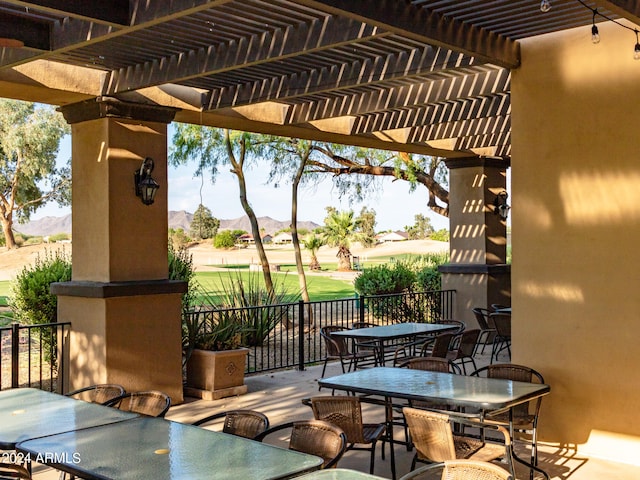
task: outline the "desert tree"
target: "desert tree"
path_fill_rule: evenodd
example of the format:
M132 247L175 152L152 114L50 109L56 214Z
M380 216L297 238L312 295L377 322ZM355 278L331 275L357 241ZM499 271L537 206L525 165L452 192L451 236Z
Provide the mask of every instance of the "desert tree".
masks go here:
M207 172L214 183L220 166L229 166L231 173L235 175L238 183L240 202L250 222L253 237L262 269L266 290L271 298L276 298L268 260L260 235L260 231L256 215L249 201L246 182L245 171L258 159L263 155L264 143L258 141L249 133L196 125L178 123L173 138L173 143L169 159L172 164L177 165L185 164L191 161L196 161L196 170L194 175L199 176Z
M54 201L62 206L70 204L71 178L69 164L59 169L56 164L60 141L70 130L62 116L50 107L26 102L0 99L0 220L7 248L11 249L17 247L13 231L14 220L26 223L37 209L49 202Z
M190 227L190 232L191 236L202 240L212 238L216 236L221 221L213 216L210 209L206 207L201 203L193 214L193 218Z
M376 242L375 235L376 213L374 209L369 209L366 207L362 207L359 215L356 220L359 226L359 230L361 234L360 241L363 247L368 248L373 247Z
M333 182L341 196L345 195L352 200L360 200L380 189L379 178L391 178L408 182L410 192L414 192L420 184L428 190L427 208L438 214L448 218L449 212L448 171L443 158L400 152L395 152L323 143L316 143L313 150L322 155L315 155L309 160L306 173L311 174L328 174L333 176Z
M405 229L409 235L409 239L425 239L429 237L433 232L434 234L434 229L429 218L422 214L416 214L414 217L414 224L410 226L405 226Z

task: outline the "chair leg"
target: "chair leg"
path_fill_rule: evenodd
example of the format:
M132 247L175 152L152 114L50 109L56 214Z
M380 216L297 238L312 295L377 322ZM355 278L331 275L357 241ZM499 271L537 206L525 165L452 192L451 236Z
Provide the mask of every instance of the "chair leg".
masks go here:
M328 361L328 358L325 358L325 359L322 372L321 374L321 378L324 378L325 373ZM322 387L320 385L318 388L319 392L320 391Z
M370 465L370 469L369 473L372 474L374 473L375 452L375 447L376 443L377 442L373 441L371 447Z

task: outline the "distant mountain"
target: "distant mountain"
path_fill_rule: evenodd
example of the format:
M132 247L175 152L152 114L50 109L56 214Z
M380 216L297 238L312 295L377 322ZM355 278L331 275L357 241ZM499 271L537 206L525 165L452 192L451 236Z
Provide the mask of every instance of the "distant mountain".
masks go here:
M67 214L67 215L60 217L49 216L23 224L14 223L13 228L16 231L29 236L48 236L61 233L71 234L72 229L71 214Z
M49 216L23 224L14 224L14 230L29 236L48 236L60 233L71 233L71 213L62 217L55 217ZM181 228L188 232L194 215L183 210L181 211L168 211L168 222L169 228ZM279 221L267 216L258 218L259 227L264 229L266 233L273 234L278 231L288 228L291 223L288 221ZM246 216L233 219L220 219L220 229L235 230L244 230L250 233L251 229L249 218ZM298 228L311 230L321 226L311 221L302 221L298 223Z
M279 221L267 216L259 217L257 219L259 227L267 233L272 235L279 231L290 227L290 221ZM220 230L243 230L249 232L252 230L248 216L245 216L230 220L220 220ZM321 226L311 221L298 221L298 228L312 230Z

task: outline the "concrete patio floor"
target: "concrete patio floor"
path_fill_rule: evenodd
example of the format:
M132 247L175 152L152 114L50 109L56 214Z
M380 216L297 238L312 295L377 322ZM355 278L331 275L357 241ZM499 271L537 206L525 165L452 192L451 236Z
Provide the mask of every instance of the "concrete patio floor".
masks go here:
M303 398L321 394L331 394L329 390L318 391L317 379L321 376L322 365L310 367L304 371L291 370L247 377L248 394L211 401L188 398L183 404L172 407L165 418L175 421L189 423L199 418L224 410L243 408L261 411L267 415L272 425L299 419L313 419L311 409L300 402ZM581 455L571 448L546 444L540 444L539 465L554 479L587 480L627 480L640 478L640 466L627 465ZM345 454L339 463L339 467L368 472L369 452L363 451L350 451ZM413 452L407 452L404 446L397 445L395 451L398 478L409 471ZM363 404L363 414L365 422L375 422L384 420L384 413L379 405ZM389 455L388 448L385 461L381 459L379 446L376 453L375 475L385 478L391 478ZM45 480L58 478L53 470L43 467L36 467L34 474L35 480ZM339 375L341 371L338 364L329 364L326 376ZM518 469L518 478L529 479L529 474L527 469ZM519 446L516 450L526 459L529 451ZM394 432L396 439L403 439L403 433L398 427ZM214 424L211 428L215 430L220 428Z

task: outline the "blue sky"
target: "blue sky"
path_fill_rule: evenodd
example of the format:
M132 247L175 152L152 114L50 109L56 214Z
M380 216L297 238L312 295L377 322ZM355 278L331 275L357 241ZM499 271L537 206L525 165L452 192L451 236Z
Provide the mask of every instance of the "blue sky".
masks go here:
M426 188L419 186L413 193L409 193L409 183L400 181L393 182L389 179L384 179L382 188L375 197L370 197L364 205L376 211L376 230L403 230L405 226L414 224L414 216L420 213L429 217L435 229L449 228L449 220L430 211L426 207L428 199ZM258 216L268 216L281 221L290 219L291 192L288 186L277 188L267 184L267 169L255 168L246 173L249 201ZM221 219L233 219L244 215L239 199L237 182L232 174L223 168L213 185L209 179L205 178L203 190L203 204L210 209L214 217ZM299 193L298 220L303 221L312 221L322 225L325 217L325 207L330 205L340 210L353 209L357 214L364 204L349 204L346 199L341 200L333 189L331 179L327 175L327 179L314 189L303 189ZM179 168L169 167L168 204L169 210L184 210L193 213L200 202L199 193L202 179L193 177L194 167L184 166ZM50 216L61 216L70 213L70 208L60 209L55 203L41 208L32 216L32 220ZM58 158L69 159L71 150L71 137L65 137L62 142Z

